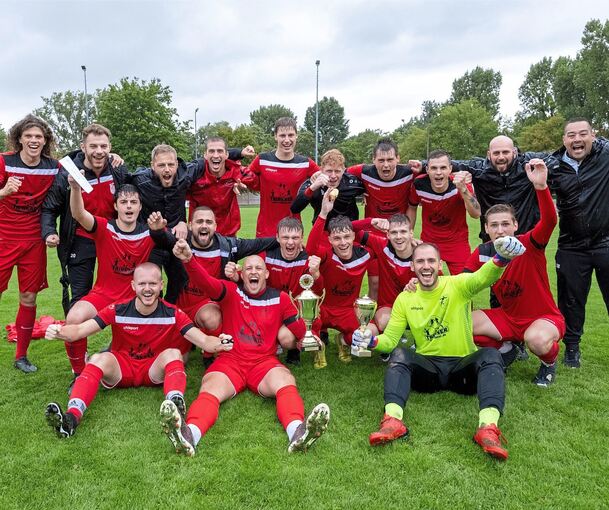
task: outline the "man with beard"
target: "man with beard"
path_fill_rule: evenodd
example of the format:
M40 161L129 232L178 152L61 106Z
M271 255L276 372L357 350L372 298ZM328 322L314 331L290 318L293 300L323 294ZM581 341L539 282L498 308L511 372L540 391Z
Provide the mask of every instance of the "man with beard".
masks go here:
M305 333L305 326L302 319L297 319L297 312L286 293L267 287L268 271L262 259L255 255L246 258L243 264L242 284L214 279L195 259L186 241L179 239L174 248L174 254L184 262L190 279L206 290L207 294L219 303L224 317L223 331L232 337L234 344L232 351L221 353L205 373L198 398L192 403L185 422L173 401L165 400L160 410L163 429L178 452L192 457L201 438L214 424L218 416L220 404L247 388L263 397L276 397L277 415L287 434L289 443L288 452L306 451L321 435L327 428L330 412L326 404L318 404L305 420L304 407L292 373L276 359L277 337L280 327L285 326L290 330L295 341L302 339Z
M70 189L67 171L61 170L55 178L42 207L41 223L42 227L42 236L48 247L57 247L62 273L61 281L63 288L62 304L66 315L73 304L78 301L92 289L96 256L94 238L75 222L70 211ZM85 209L92 214L109 220L115 217L114 200L114 193L117 188L116 184L125 181L127 170L124 164L113 168L111 155L111 132L106 128L98 124L92 124L84 128L80 150L70 154L77 168L82 169L86 180L92 185L92 191L83 195ZM59 235L57 231L57 217L60 219ZM71 296L67 293L70 287Z
M47 260L45 243L41 238L40 216L42 203L59 169L58 161L50 157L54 143L53 134L48 124L41 119L29 114L9 129L8 140L12 151L0 155L0 297L7 288L14 267L17 266L19 286L19 306L16 318L17 342L14 365L18 369L25 373L35 372L38 368L28 360L27 353L36 316L36 303L37 293L48 287L46 272Z
M504 460L509 455L501 443L502 435L497 425L505 400L504 366L501 356L496 349L489 348L477 349L472 339L471 300L482 289L489 286L500 277L509 260L523 253L525 248L516 238L502 237L495 242L497 254L475 273L452 276L439 276L441 264L439 249L434 244L424 243L415 248L412 257L414 270L418 280L418 287L415 292L402 292L394 304L389 323L383 334L376 337L370 330L353 332L353 341L356 346L387 352L393 350L386 373L384 386L385 412L379 431L370 434L369 441L372 446L383 444L408 435L409 431L402 421L404 408L412 389L423 392L449 390L464 394L477 394L480 406L479 423L474 439L488 455ZM408 325L415 340L416 352L408 348L396 347Z
M163 283L160 268L152 263L143 263L135 268L131 286L136 295L133 299L104 307L92 318L82 323L62 326L52 324L46 331L46 339L59 339L69 342L98 332L108 326L112 326L112 340L109 350L93 355L75 384L65 414L58 403L52 402L47 405L45 413L47 422L60 438L72 437L86 409L90 406L98 391L100 382L106 389L163 385L165 398L173 402L178 409L185 410L184 394L186 387L186 374L182 357L188 352L190 342L210 352L226 351L232 349L232 342L227 338L209 337L198 330L181 310L159 298Z

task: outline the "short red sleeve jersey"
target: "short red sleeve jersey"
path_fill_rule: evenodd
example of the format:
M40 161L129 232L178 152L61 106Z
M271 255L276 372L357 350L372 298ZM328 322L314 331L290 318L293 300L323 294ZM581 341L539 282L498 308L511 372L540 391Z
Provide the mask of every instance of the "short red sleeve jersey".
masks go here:
M113 304L106 307L100 311L94 319L102 329L110 325L112 330L111 352L122 352L134 359L156 358L163 350L170 348L178 348L183 354L189 351L190 343L183 337L194 325L187 315L175 306L160 299L157 308L150 315L142 315L135 306L135 298L129 301Z
M3 188L10 177L15 177L21 181L21 185L18 191L0 200L0 242L21 241L41 241L41 230L40 219L42 204L51 185L60 167L57 160L45 157L41 157L39 164L33 167L27 166L22 160L19 153L5 153L0 155L0 188Z
M192 217L192 213L198 206L206 206L212 209L215 215L217 224L217 232L226 236L235 236L241 225L241 218L237 195L233 192L233 187L237 180L246 180L246 169L237 162L226 160L226 172L219 178L212 175L209 171L207 161L205 165L205 171L199 180L194 183L190 189L189 196L190 204L188 216Z
M256 296L249 296L240 285L227 281L223 283L225 290L219 301L223 319L222 331L233 336L234 346L230 352L223 353L219 356L234 356L244 361L255 363L270 356L275 355L277 348L277 334L282 325L288 326L297 320L297 310L286 293L273 288L267 287L264 292Z
M85 210L95 216L99 216L108 219L116 218L116 212L114 208L114 201L115 185L110 169L106 169L97 177L91 170L85 170L85 176L93 189L90 193L82 193ZM77 226L76 235L89 238L93 238L93 236L80 226Z
M97 277L93 290L103 294L113 301L128 299L133 296L133 290L131 286L132 276L136 266L147 261L154 246L149 230L142 223L137 223L135 230L131 232L124 232L119 229L115 220L109 220L95 215L95 224L94 229L91 233L95 241L98 261Z
M275 236L278 222L285 217L292 216L300 219L300 215L291 214L290 206L296 197L300 186L303 182L319 169L315 161L297 154L291 161L283 161L277 158L274 152L260 154L253 160L248 169L258 177L258 184L260 192L260 209L257 222L256 237L264 237Z
M468 243L468 231L465 204L455 185L450 180L447 190L443 192L436 192L432 189L429 176L423 175L414 180L410 192L409 201L411 205L421 205L422 226L421 239L426 242L432 242L439 245ZM473 194L473 188L468 184L469 191Z
M413 180L413 174L410 168L406 165L397 165L396 174L390 181L382 180L375 166L376 165L357 165L347 169L347 172L360 178L366 191L366 196L365 217L378 218L389 218L394 214L401 213L406 214L408 207L408 198Z

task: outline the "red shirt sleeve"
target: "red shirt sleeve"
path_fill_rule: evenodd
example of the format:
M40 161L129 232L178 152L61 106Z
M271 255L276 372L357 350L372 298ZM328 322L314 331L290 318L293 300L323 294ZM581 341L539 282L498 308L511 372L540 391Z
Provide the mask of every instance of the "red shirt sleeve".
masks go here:
M302 319L297 318L298 314L296 308L288 296L285 292L280 292L280 299L282 319L283 324L294 334L297 339L303 338L306 332L306 327Z
M4 158L0 155L0 187L4 187L5 184L7 179L6 175L5 164Z
M180 333L180 334L184 335L190 329L195 326L192 321L180 308L176 308L176 316L175 314L176 322L176 326Z
M554 205L549 187L544 190L536 190L537 201L538 201L540 212L540 219L531 232L531 239L544 248L548 243L553 231L557 223L557 216L556 209Z
M472 273L476 271L483 265L479 258L479 249L480 248L476 247L467 260L464 267L462 272Z
M94 319L97 322L101 329L103 329L106 327L115 323L115 306L116 305L112 304L107 306L97 313Z
M258 154L246 169L251 175L247 179L248 182L246 183L249 188L254 191L260 191L260 177L259 179L261 169L260 166L260 157Z
M308 179L309 178L316 172L321 170L320 169L318 165L311 159L309 159L309 167L307 175Z
M346 172L359 178L361 178L363 168L364 164L358 164L360 165L356 165L346 168Z
M223 282L211 276L203 266L197 261L195 257L192 257L190 261L184 263L189 278L195 286L202 288L207 295L213 300L219 301L223 299L226 293L226 288Z
M322 256L324 251L323 247L324 245L324 240L323 236L325 236L324 229L326 220L318 216L309 234L307 242L306 249L307 253L313 255Z
M420 198L419 197L416 188L415 183L413 182L410 188L408 199L409 204L413 206L418 206L420 202Z

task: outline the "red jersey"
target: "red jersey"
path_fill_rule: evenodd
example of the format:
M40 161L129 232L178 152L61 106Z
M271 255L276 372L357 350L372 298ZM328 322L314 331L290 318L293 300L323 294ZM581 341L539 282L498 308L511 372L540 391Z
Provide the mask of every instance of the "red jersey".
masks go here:
M189 219L191 219L193 211L200 206L206 206L212 209L215 215L218 233L227 236L235 236L241 225L241 218L237 195L233 191L234 184L239 180L249 186L255 179L253 174L239 163L231 160L225 160L226 171L220 178L216 177L209 172L207 160L205 164L205 170L202 176L194 183L190 189L188 197L190 201L189 212Z
M251 189L260 191L260 209L257 222L256 237L275 236L278 222L285 217L292 216L300 219L300 215L291 213L290 206L296 197L301 184L314 173L320 169L313 160L297 154L290 161L283 161L277 158L274 152L259 154L247 168L258 177L249 184Z
M421 239L426 242L432 242L440 246L445 245L465 243L469 244L468 230L465 205L461 196L450 178L448 188L443 192L436 192L432 189L429 176L423 175L414 180L410 192L409 203L414 206L421 204L422 228ZM468 184L468 190L473 194L473 187Z
M557 221L556 211L549 188L545 190L536 192L541 218L534 228L525 234L516 237L526 246L526 252L509 263L500 279L492 287L493 291L508 316L523 318L535 318L550 313L560 314L551 292L548 277L545 249ZM465 271L474 272L497 253L491 241L477 246L466 264Z
M299 295L303 290L298 281L302 275L308 273L308 255L306 251L302 250L294 260L288 260L283 257L281 253L281 249L278 247L274 249L267 251L264 257L265 263L269 272L269 277L267 280L267 285L287 293L291 292L294 297ZM323 280L321 277L316 280L311 290L319 295L323 292Z
M110 348L111 352L121 352L127 354L130 358L138 360L157 357L164 350L170 348L177 348L184 354L190 350L190 343L183 337L194 325L185 313L171 304L159 299L157 308L150 315L143 315L136 309L135 298L128 301L110 305L102 309L94 318L101 329L112 325L112 339Z
M323 278L327 295L321 307L342 307L351 308L354 302L359 296L362 280L370 262L373 258L368 250L361 246L354 244L351 258L347 260L340 259L331 248L327 247L327 238L324 232L325 220L318 217L310 233L307 245L307 253L321 257L320 271Z
M18 153L11 152L0 154L0 188L4 187L9 177L16 177L22 182L18 191L0 200L0 242L23 241L41 241L41 227L40 220L42 204L60 166L57 160L42 156L38 165L31 167L25 164Z
M131 286L132 276L136 266L147 261L152 250L155 246L147 227L140 223L137 223L135 230L129 233L121 231L117 225L116 220L109 220L95 215L95 222L91 232L96 245L98 264L97 278L92 290L106 295L113 301L118 301L132 297L134 293Z
M198 261L193 257L185 266L189 275L189 279L206 290L213 300L219 303L223 319L222 332L233 336L234 346L230 352L223 352L219 356L233 357L249 363L255 363L274 356L277 349L277 334L282 325L289 327L299 339L305 334L305 327L302 319L297 319L297 310L285 292L269 287L258 295L249 295L242 286L229 281L222 281L212 277L200 267Z
M82 193L85 210L95 216L99 216L108 219L116 218L116 212L114 208L114 202L115 184L110 170L106 168L98 178L91 170L85 169L85 176L93 189L90 193ZM76 229L76 235L93 239L93 236L79 225Z
M361 164L347 168L347 172L360 178L366 191L365 217L376 218L388 218L397 213L406 213L408 208L408 198L413 180L413 173L409 166L398 164L396 170L396 175L389 181L385 181L381 179L375 165L366 164L368 165Z

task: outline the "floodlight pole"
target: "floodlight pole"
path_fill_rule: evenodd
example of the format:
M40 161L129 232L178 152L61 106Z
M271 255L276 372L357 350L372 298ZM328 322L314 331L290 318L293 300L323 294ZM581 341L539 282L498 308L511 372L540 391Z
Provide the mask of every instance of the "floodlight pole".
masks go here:
M89 107L88 103L87 82L87 69L85 65L81 65L81 68L84 74L84 84L85 102L85 106L86 124L89 125Z
M316 96L315 119L315 162L318 163L318 151L319 129L319 101L318 97L319 87L319 70L320 60L316 60L315 65L316 63Z
M199 108L195 108L194 117L194 124L195 144L195 159L199 158L198 157L198 141L197 120L197 115Z

